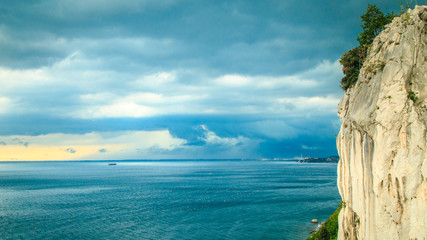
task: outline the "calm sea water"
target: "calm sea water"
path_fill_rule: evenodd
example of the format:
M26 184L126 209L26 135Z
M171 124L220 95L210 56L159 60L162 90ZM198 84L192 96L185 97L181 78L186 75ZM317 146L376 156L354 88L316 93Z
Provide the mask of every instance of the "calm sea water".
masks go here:
M52 162L0 163L0 239L204 239L305 239L316 225L309 222L313 217L324 221L334 211L340 200L336 185L336 164L300 164L291 162L263 161L131 161L119 163L115 166L108 166L107 162Z

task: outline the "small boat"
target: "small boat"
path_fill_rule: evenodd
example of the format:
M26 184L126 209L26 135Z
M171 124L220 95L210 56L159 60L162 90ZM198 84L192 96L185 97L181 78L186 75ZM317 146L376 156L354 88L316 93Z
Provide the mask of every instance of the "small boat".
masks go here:
M109 166L113 165L117 165L117 163L108 163L108 165L111 165Z

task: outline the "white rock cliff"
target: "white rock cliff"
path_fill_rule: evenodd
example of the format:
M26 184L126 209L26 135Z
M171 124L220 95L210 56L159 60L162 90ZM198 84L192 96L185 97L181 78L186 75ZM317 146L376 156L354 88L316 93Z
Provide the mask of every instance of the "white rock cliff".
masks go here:
M338 165L338 188L344 203L339 218L339 239L363 239L367 240L386 239L427 239L427 94L427 6L418 6L394 20L375 39L361 70L357 84L346 92L338 107L338 115L343 121L337 140L337 147L341 159Z

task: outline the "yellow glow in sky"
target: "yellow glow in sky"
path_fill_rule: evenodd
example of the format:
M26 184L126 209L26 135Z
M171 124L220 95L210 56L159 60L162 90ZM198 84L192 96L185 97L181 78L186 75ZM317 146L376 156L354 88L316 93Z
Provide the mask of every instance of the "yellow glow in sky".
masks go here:
M142 159L147 158L146 152L150 149L159 149L162 151L168 151L185 144L185 140L173 137L168 130L160 130L158 131L129 131L107 132L94 132L83 134L60 134L56 133L36 136L27 136L23 135L5 136L0 139L0 161L40 161L63 160L85 160L136 159L134 158Z
M13 145L11 146L0 146L0 161L39 161L43 160L47 161L54 160L76 160L93 159L94 155L99 155L99 149L103 148L103 146L96 145L94 146L70 146L66 147L62 146L49 146L31 145L27 147L18 145ZM111 146L110 144L109 149L116 148L116 149L120 146Z

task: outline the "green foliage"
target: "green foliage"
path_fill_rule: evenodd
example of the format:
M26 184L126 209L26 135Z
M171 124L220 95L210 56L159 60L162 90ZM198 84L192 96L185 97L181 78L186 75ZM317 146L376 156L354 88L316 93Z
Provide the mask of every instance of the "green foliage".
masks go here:
M343 202L341 202L338 207L338 208L329 218L316 233L314 233L306 240L336 240L338 236L338 218L339 212L340 212L343 205Z
M417 97L415 92L411 91L408 93L408 98L412 100L414 102L416 102L418 99L418 97Z
M367 51L371 45L375 37L384 29L386 24L390 23L397 14L391 13L385 15L374 5L368 5L367 10L365 14L361 16L362 22L362 31L357 38L358 43L359 41L359 46L348 51L343 54L339 62L343 65L343 72L345 75L341 80L341 88L345 91L349 88L353 87L357 82L359 73L364 61L367 54ZM371 70L376 72L376 68ZM399 5L402 7L403 3Z
M385 25L391 22L396 15L392 13L393 14L388 14L384 15L380 10L380 9L373 5L368 4L367 11L361 18L363 23L361 26L362 27L362 31L357 38L357 40L361 46L366 46L372 43L375 37L384 29Z
M343 72L345 75L341 80L341 85L340 87L344 90L346 90L354 85L357 81L360 70L360 68L362 64L360 55L362 52L359 46L348 51L343 54L340 60L340 62L343 67Z

